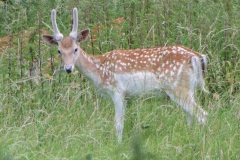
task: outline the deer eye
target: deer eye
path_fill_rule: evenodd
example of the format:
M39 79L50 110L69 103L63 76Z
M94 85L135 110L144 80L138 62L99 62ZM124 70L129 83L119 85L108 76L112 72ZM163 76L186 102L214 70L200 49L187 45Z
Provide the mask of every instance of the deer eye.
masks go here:
M61 52L62 51L58 50L58 53L61 54Z
M78 48L75 48L74 50L75 54L78 50Z

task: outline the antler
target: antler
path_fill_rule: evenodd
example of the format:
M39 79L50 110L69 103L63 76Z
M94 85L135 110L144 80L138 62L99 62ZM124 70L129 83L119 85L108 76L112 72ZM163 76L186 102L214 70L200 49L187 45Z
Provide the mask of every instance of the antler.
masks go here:
M78 13L77 8L74 8L73 11L73 26L72 31L69 35L71 38L76 39L77 37L78 22Z
M56 11L54 10L52 10L51 14L52 24L54 32L54 38L58 41L62 40L63 36L60 32L57 25L56 20Z

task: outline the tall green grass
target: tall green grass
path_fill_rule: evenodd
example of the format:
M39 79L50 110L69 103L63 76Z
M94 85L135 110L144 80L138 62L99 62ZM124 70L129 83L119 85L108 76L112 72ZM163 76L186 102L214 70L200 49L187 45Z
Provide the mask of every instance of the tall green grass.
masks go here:
M128 159L132 160L153 159L223 159L240 159L240 128L239 61L239 30L240 26L239 13L240 13L238 0L227 1L223 0L215 1L158 0L130 1L123 0L105 1L90 0L72 1L31 1L13 0L5 2L0 1L0 33L1 37L8 35L10 39L9 49L0 52L0 159L100 159L104 160L109 159L118 160ZM202 126L195 122L190 128L186 124L186 118L182 110L164 95L160 98L147 99L142 97L128 101L125 118L124 138L121 144L117 143L113 122L114 112L113 103L108 99L102 98L90 82L77 72L70 75L60 71L54 72L61 69L61 61L55 47L50 47L42 42L40 30L44 29L51 30L50 10L56 7L58 15L58 23L60 30L67 36L71 29L72 7L79 7L79 30L87 28L94 30L96 25L102 26L94 42L88 41L80 46L90 54L101 54L111 50L121 48L128 49L180 44L205 54L209 57L208 72L205 78L207 87L211 93L207 95L198 91L196 99L209 114L207 126ZM25 74L27 71L36 69L32 62L37 62L39 71L38 80L38 85ZM29 43L24 42L22 34L26 30L32 30ZM120 17L124 17L125 21L119 24L113 24L113 20Z

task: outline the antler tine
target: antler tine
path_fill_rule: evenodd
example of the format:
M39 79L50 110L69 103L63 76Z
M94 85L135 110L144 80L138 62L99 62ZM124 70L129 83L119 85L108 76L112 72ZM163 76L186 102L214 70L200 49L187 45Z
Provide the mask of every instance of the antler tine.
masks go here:
M77 37L78 22L78 12L77 8L74 8L73 11L73 26L72 31L69 35L71 38L76 39Z
M54 32L54 36L57 41L60 41L63 37L63 36L60 32L57 25L56 20L56 10L52 10L51 14L52 24Z

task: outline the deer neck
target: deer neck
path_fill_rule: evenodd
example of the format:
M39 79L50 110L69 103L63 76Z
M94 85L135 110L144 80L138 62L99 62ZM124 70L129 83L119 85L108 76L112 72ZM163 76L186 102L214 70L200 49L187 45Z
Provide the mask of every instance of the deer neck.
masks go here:
M98 66L100 66L100 59L96 58L98 57L96 56L89 55L80 48L79 49L79 55L77 60L75 64L76 68L83 74L88 78L92 80L96 86L97 85L100 83L100 77L97 71L98 70Z

